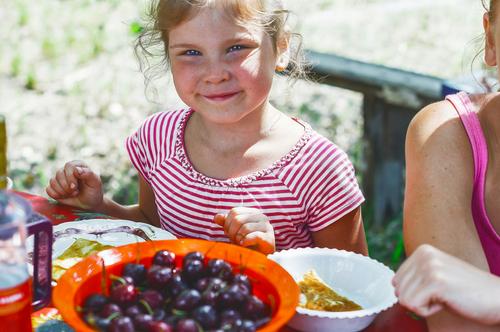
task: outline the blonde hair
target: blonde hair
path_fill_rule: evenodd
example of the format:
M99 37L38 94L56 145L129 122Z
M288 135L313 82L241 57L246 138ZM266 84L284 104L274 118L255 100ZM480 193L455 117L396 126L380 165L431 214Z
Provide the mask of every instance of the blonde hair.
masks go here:
M286 70L286 74L293 79L306 78L306 66L302 48L302 38L300 34L289 31L288 20L290 12L284 9L281 0L152 0L146 13L146 21L143 30L137 38L135 44L135 53L140 63L141 69L145 76L146 85L155 78L163 75L165 71L169 69L169 59L168 55L169 41L169 32L184 21L192 17L203 8L220 8L239 25L254 24L262 28L272 39L274 49L277 53L279 41L283 38L290 38L289 57L289 65Z

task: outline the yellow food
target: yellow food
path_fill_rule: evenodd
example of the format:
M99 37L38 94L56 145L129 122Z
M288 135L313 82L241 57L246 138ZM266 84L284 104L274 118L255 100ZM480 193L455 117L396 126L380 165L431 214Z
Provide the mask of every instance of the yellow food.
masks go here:
M80 261L86 257L96 252L107 249L112 248L112 246L102 244L96 241L88 240L79 238L81 239L76 239L74 243L63 252L63 254L53 261L52 272L52 279L57 281L67 270Z
M363 308L356 303L338 294L326 284L321 279L313 269L304 275L303 280L298 283L301 292L305 297L305 301L300 301L299 306L307 309L333 312L361 310Z

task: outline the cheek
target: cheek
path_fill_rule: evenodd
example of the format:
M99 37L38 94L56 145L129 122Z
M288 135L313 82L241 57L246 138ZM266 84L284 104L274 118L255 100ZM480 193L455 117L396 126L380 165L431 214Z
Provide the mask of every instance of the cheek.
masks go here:
M181 96L191 90L193 85L194 77L195 76L189 66L184 65L180 64L172 64L171 68L171 72L174 85L178 93L181 98L184 96Z
M238 70L238 76L241 81L249 83L251 85L255 85L258 90L259 87L264 88L270 85L272 81L274 74L274 65L271 67L267 61L261 61L257 58L249 58L241 64Z

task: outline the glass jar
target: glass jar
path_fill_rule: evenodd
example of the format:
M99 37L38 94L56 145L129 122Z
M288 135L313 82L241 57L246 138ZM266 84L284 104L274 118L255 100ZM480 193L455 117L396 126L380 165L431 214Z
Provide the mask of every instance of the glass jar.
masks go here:
M30 214L30 208L24 201L11 194L9 194L4 191L0 191L0 326L2 326L2 331L14 332L21 331L31 331L32 294L31 279L28 270L26 258L25 240L27 232L26 229L26 221Z

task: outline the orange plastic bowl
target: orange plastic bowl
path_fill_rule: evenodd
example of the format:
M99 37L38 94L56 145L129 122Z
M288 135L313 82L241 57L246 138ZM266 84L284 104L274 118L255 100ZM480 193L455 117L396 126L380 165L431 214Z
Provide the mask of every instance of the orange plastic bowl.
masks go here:
M53 302L66 322L78 332L93 331L82 319L76 308L82 305L85 298L92 293L101 292L102 265L106 266L108 289L109 287L109 274L121 275L124 264L136 261L138 255L141 263L150 266L155 252L161 249L165 249L175 253L177 266L181 265L182 258L188 253L194 251L204 252L207 258L221 258L232 264L234 271L242 268L244 273L252 280L254 294L272 307L272 316L270 322L258 330L262 332L276 331L285 324L295 313L295 309L298 303L300 291L293 278L280 265L269 259L264 255L255 251L230 244L191 239L178 239L137 243L105 250L86 258L71 268L59 279L58 284L53 291Z

